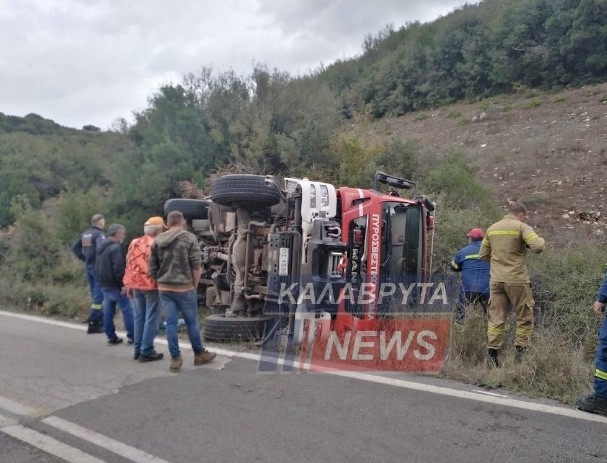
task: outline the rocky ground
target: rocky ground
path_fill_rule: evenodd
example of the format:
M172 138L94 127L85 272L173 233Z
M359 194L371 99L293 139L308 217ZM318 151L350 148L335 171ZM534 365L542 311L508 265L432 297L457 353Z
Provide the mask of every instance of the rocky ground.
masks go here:
M524 201L531 211L530 223L555 244L566 245L582 240L607 241L607 184L607 83L554 93L544 93L522 89L518 95L502 96L470 104L459 104L388 120L385 135L413 140L430 152L443 153L458 149L464 151L478 170L478 175L490 189L497 203L504 205L509 198Z

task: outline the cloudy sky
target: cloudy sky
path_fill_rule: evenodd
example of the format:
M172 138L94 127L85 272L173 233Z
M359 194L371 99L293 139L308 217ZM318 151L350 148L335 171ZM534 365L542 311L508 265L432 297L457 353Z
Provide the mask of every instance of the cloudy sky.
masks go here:
M248 74L256 62L297 76L337 60L358 55L365 35L375 34L390 23L396 29L409 22L432 20L467 2L459 0L48 0L1 0L0 5L0 113L22 116L33 112L66 126L80 128L86 124L93 124L105 130L119 117L132 121L132 112L145 109L148 99L161 84L180 82L184 74L198 71L204 66L220 72L231 68L240 74Z

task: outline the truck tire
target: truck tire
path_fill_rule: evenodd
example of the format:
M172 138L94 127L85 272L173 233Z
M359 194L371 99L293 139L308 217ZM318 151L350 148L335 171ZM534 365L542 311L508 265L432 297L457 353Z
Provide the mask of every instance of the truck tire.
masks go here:
M213 202L225 206L262 207L269 207L277 204L281 201L282 196L278 188L267 183L265 177L260 175L238 174L219 176L212 182L211 195Z
M166 216L171 212L178 211L183 214L186 221L197 220L206 220L208 217L208 213L209 201L204 200L180 198L174 198L166 201L164 205L164 211Z
M273 319L268 316L259 316L250 318L244 317L239 317L227 318L222 315L214 314L206 317L204 322L203 337L204 341L222 343L240 341L256 341L263 337L266 324Z

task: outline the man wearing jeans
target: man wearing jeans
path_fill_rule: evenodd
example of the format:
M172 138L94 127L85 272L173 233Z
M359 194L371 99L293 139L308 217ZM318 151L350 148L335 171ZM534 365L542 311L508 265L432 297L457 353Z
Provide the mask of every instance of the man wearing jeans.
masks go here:
M132 240L129 246L126 259L126 270L123 280L124 286L127 290L127 295L132 301L134 308L134 359L141 363L159 360L163 358L163 354L155 351L153 342L158 329L160 314L160 303L157 284L148 274L148 263L150 251L155 238L166 228L162 217L151 217L144 223L144 236Z
M91 228L82 233L72 247L72 251L78 259L85 263L87 282L88 280L92 300L88 317L85 321L88 325L87 334L100 333L104 333L103 324L103 314L102 309L103 295L96 276L95 267L95 261L98 246L102 243L105 238L103 231L105 224L105 218L100 214L94 214L91 219Z
M161 302L165 311L166 321L166 336L171 357L170 371L175 372L179 371L183 363L178 342L177 325L180 311L186 325L189 338L194 354L194 366L202 365L211 362L217 355L203 348L197 316L198 303L196 290L201 276L201 253L197 238L191 233L184 229L185 221L182 212L174 211L168 214L167 221L169 230L160 234L155 240L152 246L149 261L149 276L157 281Z
M108 229L108 239L102 242L97 251L96 264L95 269L103 295L103 305L104 327L105 333L108 339L108 345L115 345L124 341L116 335L114 321L116 305L120 306L129 344L133 344L133 310L122 283L125 270L125 258L120 244L124 241L126 230L124 226L117 224L113 224Z

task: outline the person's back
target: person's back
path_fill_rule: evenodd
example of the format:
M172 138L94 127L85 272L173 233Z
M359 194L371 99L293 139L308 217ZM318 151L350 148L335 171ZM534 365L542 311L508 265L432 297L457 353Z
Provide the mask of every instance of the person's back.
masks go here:
M167 222L169 230L157 236L152 246L149 261L149 276L157 281L160 296L166 317L166 338L171 356L170 371L177 372L181 369L182 361L177 332L178 313L181 312L186 325L189 338L194 354L194 366L201 365L210 362L215 358L216 354L206 350L202 343L198 321L198 311L197 288L201 275L201 252L197 238L191 233L184 229L185 221L183 214L177 211L173 211L167 215Z
M148 219L144 224L144 235L131 241L126 258L126 266L123 283L127 291L127 296L131 298L134 309L134 359L143 362L155 361L163 358L164 354L156 352L154 346L154 340L158 330L160 315L160 301L156 281L149 276L149 256L155 239L165 227L163 217L155 216Z
M480 256L491 263L491 281L512 283L529 283L529 277L526 263L527 257L527 248L539 254L543 251L546 242L535 233L531 227L512 214L507 214L504 218L489 227L486 234L479 252Z
M468 239L469 243L455 254L451 262L451 268L457 272L461 272L462 280L459 303L456 309L455 320L458 325L463 323L468 306L479 304L484 311L489 298L489 263L481 259L479 253L481 242L484 236L483 230L479 228L473 228L466 235Z
M103 332L103 318L102 307L103 295L97 280L95 269L95 262L97 249L105 239L103 232L105 225L105 218L100 214L96 214L91 217L91 227L79 236L78 240L73 244L72 249L73 254L80 260L85 263L85 270L86 276L89 286L92 303L91 304L88 318L83 322L88 324L88 329L87 334L98 333Z
M120 244L110 239L101 243L98 249L95 266L98 282L102 288L123 288L122 280L124 276L125 268L125 258Z
M149 273L157 281L159 290L174 291L195 289L192 273L193 269L199 269L201 265L201 258L199 245L196 236L184 229L171 229L157 236L152 247L149 264Z
M96 259L96 273L104 296L103 301L104 328L108 341L108 345L120 344L123 340L116 335L114 321L116 306L121 310L129 344L134 342L134 320L133 311L122 282L125 270L125 258L121 246L127 233L125 227L119 224L113 224L108 229L108 238L99 247Z
M157 290L157 282L151 278L148 273L149 268L148 263L151 248L154 242L154 236L146 234L138 238L133 239L129 245L127 253L125 274L123 280L124 286L130 289L147 290Z
M501 220L489 227L481 245L479 256L490 263L490 295L488 311L487 344L489 357L494 365L499 366L498 352L502 347L510 305L514 308L516 315L515 361L520 361L528 346L533 332L535 302L532 294L527 266L527 248L539 254L544 250L545 241L535 233L531 227L522 221L527 217L527 208L522 203L512 202L509 206L507 215Z
M458 251L455 255L451 265L454 271L461 271L462 275L462 288L464 292L470 292L484 294L489 294L489 284L490 264L480 258L480 249L482 236L479 238L470 238L470 232L481 229L474 229L467 234L470 239L470 243Z

